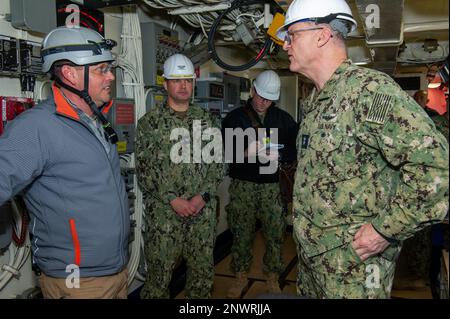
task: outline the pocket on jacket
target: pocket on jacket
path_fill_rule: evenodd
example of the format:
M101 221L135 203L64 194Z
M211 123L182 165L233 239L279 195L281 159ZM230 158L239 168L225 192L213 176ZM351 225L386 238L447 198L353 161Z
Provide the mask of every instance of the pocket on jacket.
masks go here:
M328 153L333 151L337 149L341 146L343 140L343 136L342 134L338 134L334 135L329 133L323 133L319 134L316 134L310 137L310 147L317 152L324 153Z
M364 282L366 279L367 264L366 261L362 261L361 258L353 247L351 241L337 250L337 254L336 255L340 257L337 261L339 266L336 272L337 278L344 284L348 279L353 280L357 282Z
M342 245L326 252L320 256L320 262L324 265L328 265L331 272L337 275L342 275L349 274L353 273L355 268L359 266L364 264L364 263L354 249L351 242Z

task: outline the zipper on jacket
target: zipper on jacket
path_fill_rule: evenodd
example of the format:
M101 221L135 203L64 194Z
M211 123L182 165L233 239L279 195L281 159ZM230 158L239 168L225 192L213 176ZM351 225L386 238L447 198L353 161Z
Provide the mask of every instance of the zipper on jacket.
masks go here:
M78 236L76 229L75 221L73 218L69 220L71 233L74 247L75 259L74 263L78 266L80 266L81 258L80 244Z
M129 219L130 217L130 212L123 212L123 203L121 199L121 204L122 204L120 208L122 213L121 216L121 222L122 220L121 229L120 244L121 254L122 264L124 263L125 259L125 253L122 248L122 244L124 235L124 224L125 226L124 218L128 217ZM114 178L113 178L117 195L118 198L120 198L119 186L116 179L113 174L112 174ZM111 172L112 173L114 172L111 161L109 159L108 161ZM127 246L128 244L128 239L127 241ZM128 196L127 194L124 195ZM121 178L121 176L118 177ZM119 174L120 176L120 171Z

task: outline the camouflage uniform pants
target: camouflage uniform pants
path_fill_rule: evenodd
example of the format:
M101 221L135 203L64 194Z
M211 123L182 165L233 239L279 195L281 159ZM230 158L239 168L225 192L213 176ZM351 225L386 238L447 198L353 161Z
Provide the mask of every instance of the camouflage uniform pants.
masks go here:
M394 248L396 252L394 257L389 260L379 256L372 256L363 263L349 243L317 256L309 258L304 254L301 248L297 246L297 251L299 259L297 282L297 293L300 295L324 299L335 299L339 298L350 299L359 299L390 298L390 294L393 282L395 270L395 261L402 247Z
M279 187L278 183L259 184L235 179L231 183L229 188L230 198L230 203L226 206L228 224L233 236L233 244L231 249L232 257L231 267L234 272L240 272L249 271L252 261L252 247L255 236L256 220L259 219L262 225L262 229L266 242L266 249L263 261L263 271L267 273L272 272L280 273L283 269L282 250L285 226L285 221L282 211L279 195Z
M173 211L169 205L153 201L145 206L151 208L146 210L146 215L147 230L144 235L145 243L145 255L148 268L146 281L141 292L141 298L170 298L168 286L169 286L174 268L179 258L183 257L187 262L186 298L200 298L204 299L210 297L214 279L214 262L213 253L215 237L216 219L216 201L213 198L197 216L185 218L180 217Z

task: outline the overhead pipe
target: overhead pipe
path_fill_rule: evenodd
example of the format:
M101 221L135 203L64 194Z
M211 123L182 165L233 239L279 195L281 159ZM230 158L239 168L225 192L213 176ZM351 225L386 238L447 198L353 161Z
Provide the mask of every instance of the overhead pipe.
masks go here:
M449 30L449 21L447 20L445 21L438 21L422 23L409 23L404 25L404 32L407 33L417 32L430 31Z

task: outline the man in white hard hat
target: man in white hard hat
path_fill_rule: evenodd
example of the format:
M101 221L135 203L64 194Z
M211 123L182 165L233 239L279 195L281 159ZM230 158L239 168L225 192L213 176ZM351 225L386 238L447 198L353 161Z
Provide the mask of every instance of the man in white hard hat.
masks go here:
M52 94L48 99L22 114L8 125L5 132L0 138L0 205L16 194L22 192L31 217L30 230L32 241L33 261L41 272L40 285L44 298L127 298L127 276L129 221L128 199L120 169L115 133L105 117L111 105L111 88L114 78L111 70L114 59L111 53L114 42L106 39L91 29L59 27L53 30L44 38L42 48L43 72L51 74L53 81Z
M315 88L304 108L305 115L298 136L298 163L294 191L294 232L299 255L298 293L320 298L389 298L393 280L395 265L403 241L424 227L443 219L448 209L448 144L419 105L411 98L386 74L353 65L347 56L345 39L357 26L347 2L340 0L294 0L287 11L285 23L278 31L278 37L284 40L284 50L289 54L290 70L304 75L314 82Z
M164 64L164 86L168 95L166 104L163 108L154 106L138 123L136 147L137 163L137 177L145 198L146 220L147 230L144 235L145 245L145 254L148 267L147 278L141 293L141 298L169 298L170 294L168 289L174 267L180 257L185 259L187 267L186 298L209 298L214 280L214 264L213 255L216 220L216 202L215 195L217 187L223 177L223 167L222 158L218 163L214 162L209 164L203 161L194 161L189 154L187 162L179 163L173 160L175 146L182 144L182 149L188 148L190 154L196 154L191 150L191 146L202 142L202 132L196 133L196 123L201 123L201 129L216 129L220 138L220 120L197 105L190 104L194 86L195 74L193 63L183 54L175 54L167 59ZM176 138L180 132L188 132L194 136L183 136L180 142Z
M266 291L270 293L280 293L279 276L284 269L282 257L282 249L285 226L285 216L280 196L279 175L278 168L266 175L261 169L268 165L262 161L250 161L249 156L252 143L246 141L245 136L237 136L236 139L242 138L241 142L237 140L233 146L241 143L245 145L246 155L244 162L235 159L229 166L229 176L233 179L229 188L230 202L226 207L228 224L233 236L231 269L236 273L236 279L226 295L230 298L240 298L248 283L248 274L252 261L252 248L255 235L257 218L261 221L262 229L266 243L266 250L263 262L263 270L266 276ZM270 139L276 134L278 138L277 144L281 144L285 146L278 151L280 155L280 162L288 164L295 162L296 152L295 142L297 131L297 124L289 114L275 105L280 95L280 79L276 72L269 70L259 74L253 83L252 96L245 106L232 111L225 118L222 125L222 130L231 129L253 130L256 137L258 130L266 133L260 146L270 145Z

